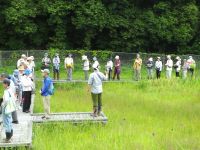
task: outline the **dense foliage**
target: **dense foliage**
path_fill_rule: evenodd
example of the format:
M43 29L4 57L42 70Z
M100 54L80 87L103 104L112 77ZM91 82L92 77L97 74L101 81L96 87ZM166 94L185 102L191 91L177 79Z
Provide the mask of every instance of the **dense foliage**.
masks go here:
M167 1L155 0L84 0L13 0L0 0L0 49L46 49L50 48L69 49L107 49L115 51L138 52L136 51L149 52L176 53L191 53L200 54L200 41L199 2L196 0L169 0Z

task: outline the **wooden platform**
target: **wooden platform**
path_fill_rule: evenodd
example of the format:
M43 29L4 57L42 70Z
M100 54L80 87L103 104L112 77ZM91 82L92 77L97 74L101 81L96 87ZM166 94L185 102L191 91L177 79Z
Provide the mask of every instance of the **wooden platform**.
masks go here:
M101 116L97 117L93 117L91 113L89 112L75 112L73 113L55 113L51 114L51 118L47 120L42 119L43 114L33 114L32 117L32 121L36 123L49 122L70 122L77 123L88 122L92 122L96 123L99 122L106 123L108 120L106 116L102 112Z

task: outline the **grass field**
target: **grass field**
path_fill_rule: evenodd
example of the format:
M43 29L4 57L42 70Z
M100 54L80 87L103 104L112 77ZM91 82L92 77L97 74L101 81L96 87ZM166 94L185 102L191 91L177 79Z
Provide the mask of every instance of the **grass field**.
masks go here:
M37 150L63 150L67 149L74 150L130 150L136 149L141 150L196 150L200 149L200 103L199 99L200 95L200 80L174 80L168 81L166 80L143 81L132 83L105 83L104 86L103 102L104 106L104 112L109 118L108 124L104 126L101 124L85 124L75 125L68 123L44 124L34 125L34 131L33 148ZM86 89L87 85L84 83L70 83L66 84L56 84L56 92L51 101L52 112L70 112L91 111L92 105L90 95ZM34 112L43 112L41 97L37 93ZM42 84L38 84L38 90L41 85Z

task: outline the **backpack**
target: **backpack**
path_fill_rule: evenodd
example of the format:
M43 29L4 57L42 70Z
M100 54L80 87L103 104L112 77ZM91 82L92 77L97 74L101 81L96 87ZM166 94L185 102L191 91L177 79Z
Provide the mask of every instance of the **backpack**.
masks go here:
M48 91L49 95L54 95L54 89L55 91L54 86L52 81L51 83Z

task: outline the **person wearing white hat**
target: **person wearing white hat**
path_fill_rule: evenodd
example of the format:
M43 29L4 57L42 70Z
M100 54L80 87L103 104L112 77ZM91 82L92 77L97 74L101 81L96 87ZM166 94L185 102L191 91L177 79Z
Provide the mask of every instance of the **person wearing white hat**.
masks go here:
M138 55L137 53L136 58L133 65L134 72L135 76L135 80L138 81L141 79L141 74L142 62L142 58L141 60L139 53Z
M26 62L26 58L27 58L25 54L22 54L21 57L17 62L17 68L18 68L23 64L21 63Z
M46 53L45 52L44 57L42 60L42 65L41 69L43 70L46 69L50 69L51 60L48 55L48 53Z
M188 58L187 62L189 66L189 71L191 78L194 76L194 72L196 67L196 63L192 56L189 56L189 60Z
M110 58L107 63L106 66L106 73L108 76L108 80L111 80L112 76L113 64L112 58Z
M97 64L93 64L93 66L92 66L94 70L94 72L90 74L88 82L88 91L92 92L91 93L92 98L93 102L93 116L96 117L100 115L101 115L102 107L102 91L103 93L102 82L106 80L107 80L107 78L104 74L99 71L98 66Z
M161 75L162 67L162 62L160 57L157 57L157 61L155 62L156 76L157 79L160 79Z
M165 65L166 67L166 77L167 79L171 79L172 74L173 62L170 55L167 56L167 61Z
M97 68L100 68L100 65L98 59L97 61L97 57L93 57L93 64L95 64L99 67Z
M68 81L72 81L72 74L74 66L74 62L72 56L72 54L68 54L70 55L67 55L64 61L64 65L67 72L67 79Z
M119 56L117 56L119 55L115 56L114 69L113 81L114 79L115 81L115 79L117 75L117 80L120 80L121 66L121 61Z
M176 77L180 77L181 65L181 59L178 55L176 58L176 62L174 66L176 73Z
M83 69L85 77L85 80L88 80L89 77L87 76L89 76L88 73L90 67L88 66L90 65L89 62L89 61L86 55L83 55L82 58L83 63L82 66L83 64Z
M54 80L59 80L60 70L60 59L59 54L56 53L53 59L53 72Z
M147 69L148 79L153 79L153 68L154 64L153 59L154 58L150 57L147 62L146 65Z

